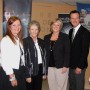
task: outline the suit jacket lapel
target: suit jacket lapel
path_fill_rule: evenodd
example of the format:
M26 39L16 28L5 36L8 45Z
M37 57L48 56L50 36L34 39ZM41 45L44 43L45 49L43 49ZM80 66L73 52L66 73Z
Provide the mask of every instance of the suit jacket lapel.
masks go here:
M69 33L70 42L72 42L72 37L73 29L71 29Z
M81 27L80 25L80 27L76 33L75 38L74 36L73 42L76 40L81 30L82 25Z

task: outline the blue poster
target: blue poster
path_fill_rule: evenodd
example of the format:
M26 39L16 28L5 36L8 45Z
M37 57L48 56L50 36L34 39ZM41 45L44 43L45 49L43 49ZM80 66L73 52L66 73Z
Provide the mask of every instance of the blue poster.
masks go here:
M80 11L81 18L81 22L84 27L86 27L90 32L90 4L85 4L77 3L77 10Z
M7 21L10 17L11 16L16 16L20 18L22 22L23 30L23 38L27 37L29 35L28 32L28 28L27 30L28 23L31 19L31 14L32 4L32 0L3 0L3 37L5 35L6 31L6 25Z

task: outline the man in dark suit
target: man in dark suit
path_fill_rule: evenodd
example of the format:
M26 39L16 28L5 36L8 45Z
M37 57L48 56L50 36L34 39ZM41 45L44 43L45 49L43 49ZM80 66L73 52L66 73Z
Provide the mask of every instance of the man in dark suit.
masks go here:
M69 33L69 37L71 42L71 50L70 65L69 80L70 83L69 90L84 90L85 78L85 72L88 65L87 59L89 51L89 35L90 35L89 31L80 24L80 13L78 11L74 10L70 12L70 21L73 27L73 29L71 29Z

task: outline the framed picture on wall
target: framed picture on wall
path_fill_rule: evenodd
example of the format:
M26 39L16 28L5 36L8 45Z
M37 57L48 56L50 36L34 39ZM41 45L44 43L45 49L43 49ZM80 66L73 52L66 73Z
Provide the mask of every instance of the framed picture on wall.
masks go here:
M62 14L58 14L58 18L59 18L63 21L63 25L62 32L66 33L67 35L69 32L69 31L72 27L69 20L69 14L65 13L60 13Z

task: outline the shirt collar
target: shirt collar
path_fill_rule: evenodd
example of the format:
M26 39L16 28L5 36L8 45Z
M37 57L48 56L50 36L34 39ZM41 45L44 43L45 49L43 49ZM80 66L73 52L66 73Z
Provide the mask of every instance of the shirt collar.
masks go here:
M38 44L38 40L36 38L35 44Z
M78 30L80 28L81 24L78 25L78 26L73 29Z
M80 23L78 26L74 28L75 30L75 34L76 34L81 25Z

